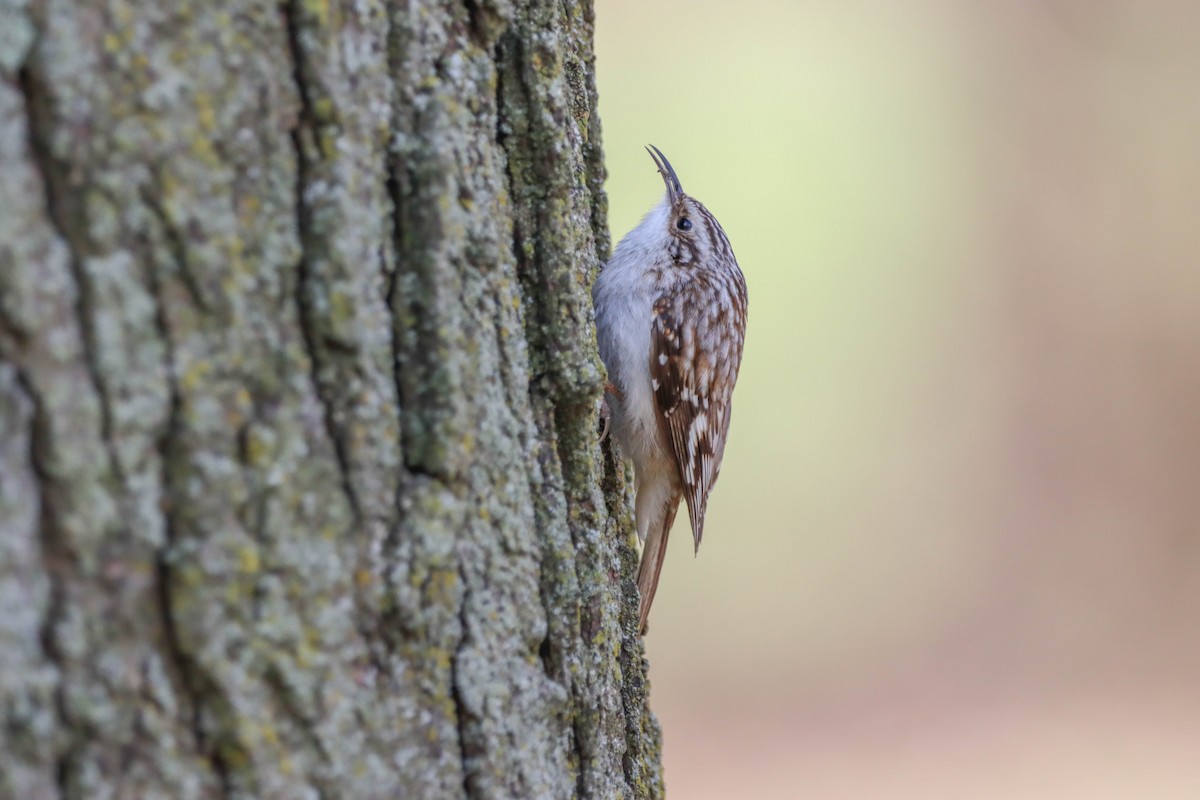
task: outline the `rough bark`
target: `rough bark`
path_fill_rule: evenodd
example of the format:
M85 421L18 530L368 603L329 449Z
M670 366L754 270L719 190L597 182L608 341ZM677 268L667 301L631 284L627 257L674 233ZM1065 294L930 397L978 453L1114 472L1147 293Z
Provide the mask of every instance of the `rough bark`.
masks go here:
M648 797L661 795L658 727L647 710L644 655L637 635L625 474L597 444L596 419L603 373L595 351L588 288L607 246L589 2L342 2L159 3L148 0L0 0L0 798L361 798Z

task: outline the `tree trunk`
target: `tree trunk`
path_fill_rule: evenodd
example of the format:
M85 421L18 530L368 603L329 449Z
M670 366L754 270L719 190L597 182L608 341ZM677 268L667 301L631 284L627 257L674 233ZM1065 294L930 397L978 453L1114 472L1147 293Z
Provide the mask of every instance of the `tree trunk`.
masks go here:
M596 421L603 371L596 354L588 288L607 246L589 2L470 0L462 4L308 0L170 4L145 0L0 0L0 796L15 798L433 798L650 797L662 795L657 724L647 710L644 655L638 637L625 471L597 446Z

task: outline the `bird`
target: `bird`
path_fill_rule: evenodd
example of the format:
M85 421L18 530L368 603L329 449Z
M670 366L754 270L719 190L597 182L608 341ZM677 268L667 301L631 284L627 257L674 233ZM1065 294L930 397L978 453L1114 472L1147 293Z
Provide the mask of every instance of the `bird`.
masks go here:
M681 499L686 501L697 555L702 537L708 499L719 475L730 424L732 396L742 359L748 307L747 285L722 226L703 204L684 192L675 170L661 150L649 144L647 150L665 184L665 196L619 243L596 277L592 295L599 353L609 375L604 395L610 429L621 456L633 462L635 477L635 523L643 548L637 574L639 594L638 631L644 635L662 567L668 537Z

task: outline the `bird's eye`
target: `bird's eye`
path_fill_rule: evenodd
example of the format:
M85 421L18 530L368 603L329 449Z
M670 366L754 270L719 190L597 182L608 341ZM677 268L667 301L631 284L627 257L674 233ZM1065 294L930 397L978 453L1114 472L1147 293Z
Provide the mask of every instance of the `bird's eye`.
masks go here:
M676 227L682 231L688 231L692 229L693 225L690 219L686 217L682 217L677 220Z

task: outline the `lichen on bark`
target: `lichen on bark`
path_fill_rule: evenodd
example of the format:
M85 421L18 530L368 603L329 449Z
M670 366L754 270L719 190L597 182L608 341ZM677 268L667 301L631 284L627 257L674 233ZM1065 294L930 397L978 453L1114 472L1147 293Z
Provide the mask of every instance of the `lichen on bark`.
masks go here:
M0 798L658 797L662 792L657 726L647 708L643 651L637 632L625 471L598 445L595 421L604 375L595 348L588 289L608 246L589 3L231 2L219 5L0 0L0 425Z

